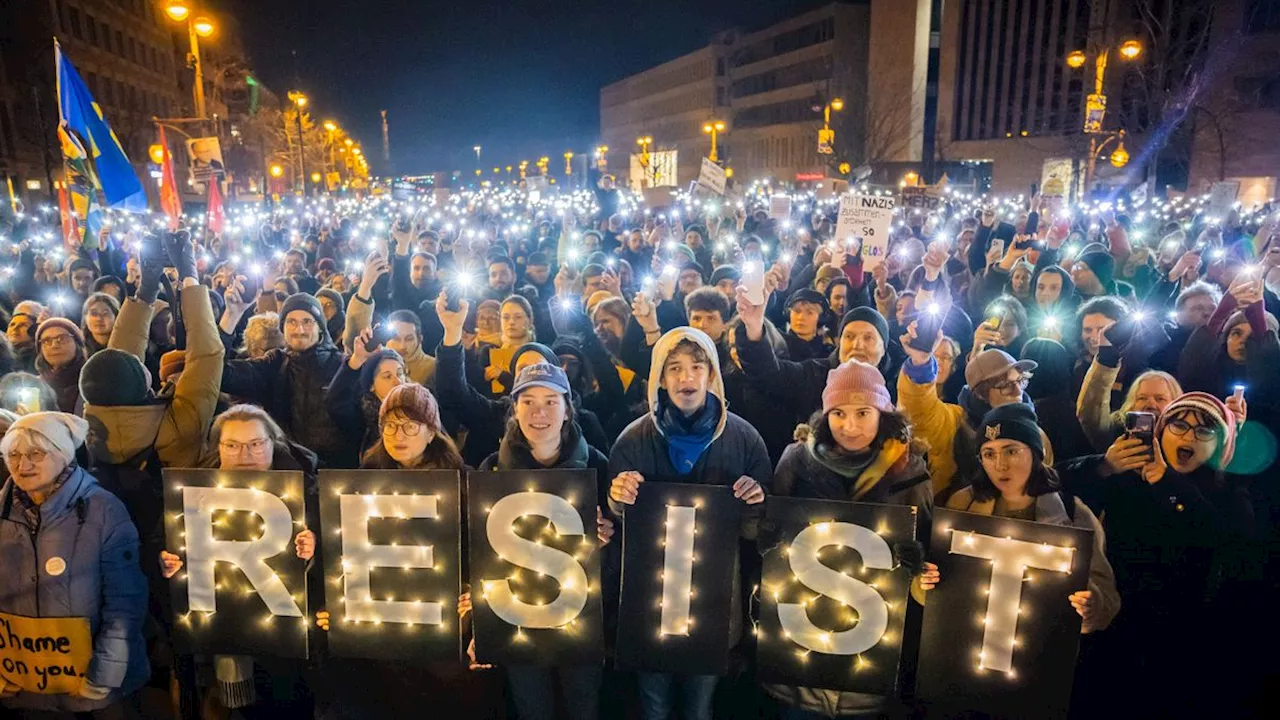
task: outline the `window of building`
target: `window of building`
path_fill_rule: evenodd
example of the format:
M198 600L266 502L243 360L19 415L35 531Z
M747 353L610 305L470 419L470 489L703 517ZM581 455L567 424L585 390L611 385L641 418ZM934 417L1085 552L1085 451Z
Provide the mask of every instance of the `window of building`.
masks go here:
M80 11L72 6L69 10L69 28L73 35L79 38L84 39L84 34L82 28Z
M115 45L114 51L116 55L124 56L124 49L125 45L124 40L124 36L120 30L114 31Z

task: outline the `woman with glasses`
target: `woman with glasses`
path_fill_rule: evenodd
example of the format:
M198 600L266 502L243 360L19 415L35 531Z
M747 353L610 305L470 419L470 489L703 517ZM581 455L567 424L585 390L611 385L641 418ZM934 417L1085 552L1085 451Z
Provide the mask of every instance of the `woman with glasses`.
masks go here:
M85 338L87 355L91 356L108 346L112 330L120 311L120 303L112 296L105 293L97 292L90 295L83 304L81 328Z
M77 463L89 428L85 420L63 412L39 412L17 418L0 441L0 452L11 477L0 490L0 566L4 571L3 589L0 593L0 612L29 617L84 618L92 634L92 656L82 676L59 694L42 694L16 682L13 675L0 676L0 708L19 711L21 717L84 717L105 718L133 716L132 695L146 683L150 673L142 627L148 604L147 583L138 562L139 536L124 505Z
M1127 692L1173 704L1149 706L1149 716L1169 717L1187 712L1180 695L1170 696L1166 689L1184 682L1206 687L1216 687L1190 664L1189 648L1196 648L1196 657L1218 657L1228 636L1247 637L1248 632L1234 624L1234 619L1250 617L1261 594L1246 591L1252 580L1261 576L1254 540L1254 507L1242 478L1225 471L1235 455L1239 420L1227 404L1206 393L1189 392L1170 402L1158 417L1152 435L1125 433L1103 455L1074 459L1061 467L1063 483L1102 516L1109 541L1108 555L1126 608L1112 632L1118 656L1116 671L1138 680L1138 686L1127 685ZM1209 624L1189 623L1189 618L1213 618Z
M278 424L261 407L244 404L233 406L213 419L209 441L209 450L200 467L228 470L267 471L278 470L303 472L305 496L314 496L317 492L316 479L317 457L309 450L289 441ZM233 709L251 706L258 700L254 680L254 658L245 656L215 656L214 671L217 682L217 698L223 708ZM313 530L303 529L295 538L296 553L301 560L308 560L314 555L317 541ZM296 679L298 668L285 661L260 661L274 677L273 681ZM166 578L171 578L182 568L183 561L180 555L163 550L160 554L161 573ZM274 700L299 702L289 682L272 682L271 687L281 695ZM309 587L321 581L319 563L313 563L308 570L317 577L309 579ZM312 503L308 503L307 528L318 527L319 519L311 511Z
M78 385L81 370L87 358L84 336L79 327L66 318L53 317L42 322L36 332L36 345L38 349L36 364L40 376L54 391L58 400L57 410L73 414L79 411L80 394Z
M342 431L362 438L361 447L362 453L373 448L379 441L380 410L389 393L396 387L408 382L406 367L403 358L393 350L379 347L371 351L368 347L373 331L367 328L357 336L347 361L341 366L326 390L326 401L329 414Z
M978 429L978 436L984 440L978 449L979 468L971 477L970 485L957 491L946 503L947 508L973 513L1080 528L1093 531L1093 550L1087 590L1075 592L1065 598L1082 618L1081 633L1088 634L1107 628L1120 610L1120 596L1117 592L1115 575L1106 555L1106 536L1098 519L1082 500L1062 492L1059 475L1045 460L1046 446L1032 406L1021 403L999 406L985 414Z

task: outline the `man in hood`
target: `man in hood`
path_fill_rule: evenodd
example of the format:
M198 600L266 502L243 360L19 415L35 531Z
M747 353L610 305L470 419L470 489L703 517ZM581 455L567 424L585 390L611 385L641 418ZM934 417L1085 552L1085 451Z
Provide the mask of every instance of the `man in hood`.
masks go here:
M772 469L765 445L756 429L726 408L723 380L714 343L705 333L684 326L667 332L654 346L649 383L650 412L632 422L619 437L610 454L609 472L613 477L609 493L609 508L625 522L626 507L633 504L647 481L659 481L730 486L743 505L740 510L741 536L749 540L755 539L767 489L771 485ZM647 717L664 717L679 703L682 718L709 720L717 677L638 672L643 713ZM735 568L731 608L730 637L741 636L740 572Z

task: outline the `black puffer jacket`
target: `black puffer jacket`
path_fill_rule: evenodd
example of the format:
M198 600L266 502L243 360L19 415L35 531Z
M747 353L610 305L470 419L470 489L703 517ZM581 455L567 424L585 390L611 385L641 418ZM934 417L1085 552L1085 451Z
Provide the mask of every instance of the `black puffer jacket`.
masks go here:
M356 467L359 438L342 433L327 411L325 390L344 361L343 352L332 343L326 330L318 344L300 354L283 348L271 350L261 358L228 361L224 367L222 378L222 391L261 405L281 426L291 438L318 455L322 467L351 468Z

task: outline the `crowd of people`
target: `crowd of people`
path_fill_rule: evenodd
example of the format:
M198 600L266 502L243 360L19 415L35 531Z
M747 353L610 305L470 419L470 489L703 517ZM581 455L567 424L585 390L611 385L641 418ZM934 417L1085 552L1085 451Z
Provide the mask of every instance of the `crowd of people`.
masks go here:
M94 656L76 694L34 695L0 678L0 717L146 717L148 696L174 694L185 717L402 717L448 701L454 716L522 718L900 717L964 713L915 703L913 658L904 656L896 696L757 683L752 674L760 525L771 495L915 506L920 543L898 559L913 572L909 630L943 577L926 547L935 506L1094 531L1088 589L1063 598L1082 618L1072 711L1081 716L1234 717L1262 711L1275 625L1263 602L1275 585L1280 498L1274 474L1280 421L1280 212L1269 205L1212 212L1202 197L1133 203L1118 197L1069 206L1059 197L994 197L945 191L931 207L899 207L884 256L861 252L865 238L837 236L837 194L754 185L730 196L678 193L651 207L602 176L593 190L538 197L517 188L488 188L413 198L317 199L233 210L220 233L193 214L175 231L165 219L115 215L97 238L65 243L54 211L16 214L1 219L0 430L6 480L0 493L0 612L31 617L89 617ZM166 580L183 566L182 550L164 545L161 468L301 471L313 497L318 469L594 469L598 478L597 541L604 550L606 627L617 627L618 542L628 507L656 480L729 486L740 503L741 563L734 568L733 667L728 677L623 672L613 666L487 667L470 658L418 666L316 657L304 663L243 656L182 657L167 642L172 616ZM316 556L315 506L294 545L300 563ZM311 631L321 649L330 614L316 605ZM790 194L789 213L770 215L776 194ZM458 601L464 624L473 607L466 591Z

